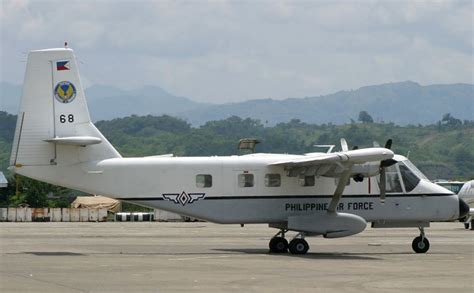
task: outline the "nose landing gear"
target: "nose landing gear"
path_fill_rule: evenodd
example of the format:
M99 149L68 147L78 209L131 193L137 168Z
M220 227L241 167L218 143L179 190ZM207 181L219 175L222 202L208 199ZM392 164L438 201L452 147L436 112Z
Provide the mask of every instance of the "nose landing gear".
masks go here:
M422 227L419 228L420 232L420 236L419 236L415 238L414 239L412 243L412 249L417 253L425 253L429 250L430 246L429 240L425 237L424 228Z

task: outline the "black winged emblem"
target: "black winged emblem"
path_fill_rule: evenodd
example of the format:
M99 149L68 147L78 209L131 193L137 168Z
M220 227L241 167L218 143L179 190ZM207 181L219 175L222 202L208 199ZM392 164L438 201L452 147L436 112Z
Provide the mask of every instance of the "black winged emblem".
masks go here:
M183 206L194 203L194 202L199 200L205 197L205 193L187 193L184 191L181 193L172 193L162 194L163 198L166 200L172 201L176 204L180 204Z

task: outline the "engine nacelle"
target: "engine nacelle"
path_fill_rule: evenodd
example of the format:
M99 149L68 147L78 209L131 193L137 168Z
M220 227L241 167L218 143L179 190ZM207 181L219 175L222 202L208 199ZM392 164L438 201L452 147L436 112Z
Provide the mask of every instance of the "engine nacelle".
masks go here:
M288 219L288 229L301 232L306 232L312 234L322 235L326 238L335 238L344 237L360 233L365 230L367 223L362 217L353 214L343 213L330 213L328 212L323 214L319 214L295 216L290 216Z
M357 164L351 167L351 177L355 176L360 175L364 177L371 177L379 174L380 170L380 163L376 162L372 162L368 163L362 164Z

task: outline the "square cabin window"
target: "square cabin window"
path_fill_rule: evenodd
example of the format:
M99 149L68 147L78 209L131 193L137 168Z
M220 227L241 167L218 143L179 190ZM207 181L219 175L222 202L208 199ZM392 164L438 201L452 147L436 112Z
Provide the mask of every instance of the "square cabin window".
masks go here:
M270 187L279 187L281 184L281 179L280 174L266 174L265 177L265 186Z
M200 188L207 188L212 187L212 176L208 174L200 174L196 175L196 186Z
M254 185L254 175L252 174L239 174L238 177L238 183L239 187L253 187Z
M301 186L314 186L315 184L315 176L300 176L299 178L299 182Z

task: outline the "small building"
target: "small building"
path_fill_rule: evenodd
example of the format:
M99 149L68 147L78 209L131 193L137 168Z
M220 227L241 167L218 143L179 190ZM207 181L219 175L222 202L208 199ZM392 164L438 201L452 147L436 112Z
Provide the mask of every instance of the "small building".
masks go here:
M6 178L3 173L4 172L0 172L0 188L4 188L8 187L8 183Z

